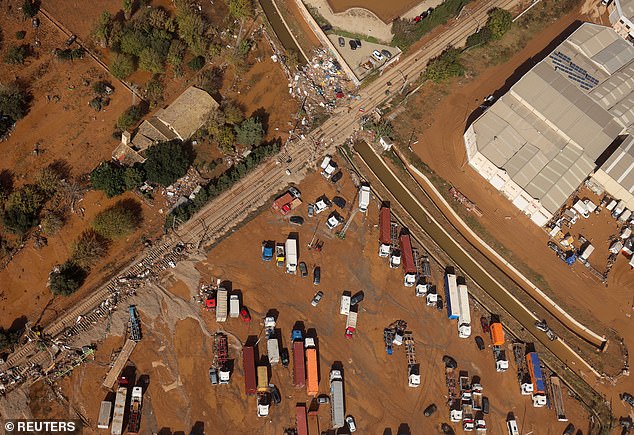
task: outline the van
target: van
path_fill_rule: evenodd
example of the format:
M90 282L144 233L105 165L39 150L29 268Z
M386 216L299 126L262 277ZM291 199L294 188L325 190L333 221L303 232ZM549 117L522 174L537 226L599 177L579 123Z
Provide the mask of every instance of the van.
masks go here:
M507 426L508 434L511 435L520 435L519 429L516 421L513 417L513 419L509 419L507 422Z
M589 218L589 212L585 204L585 203L580 200L576 200L573 206L574 209L585 218Z

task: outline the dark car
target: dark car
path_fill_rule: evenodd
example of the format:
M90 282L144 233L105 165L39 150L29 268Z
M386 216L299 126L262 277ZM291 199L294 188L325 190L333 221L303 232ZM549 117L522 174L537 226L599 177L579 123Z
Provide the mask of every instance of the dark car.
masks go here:
M357 47L360 47L358 48L362 47L362 43L360 39L355 39L355 44L356 42Z
M317 399L319 404L327 404L331 401L330 400L329 396L322 394L323 395L319 395Z
M314 275L313 284L315 285L319 285L320 283L320 267L318 266L314 268Z
M279 405L281 402L281 395L279 390L275 385L271 384L270 387L270 389L273 401L276 405Z
M304 221L303 217L299 216L291 216L290 219L289 218L291 224L298 225L300 226L303 225Z
M307 277L308 275L308 271L305 262L300 262L299 264L300 274L302 278Z
M365 292L361 291L352 296L350 302L351 306L353 306L363 301L364 299L364 293Z
M424 410L424 414L426 417L430 417L431 416L437 411L437 407L435 404L431 404Z
M284 367L288 367L289 363L289 353L287 348L283 348L280 353L282 364Z
M332 26L330 25L324 25L320 27L322 28L321 29L325 32L332 30Z
M441 297L438 297L436 305L438 311L442 311L443 309L443 301Z
M340 208L345 208L346 204L346 200L343 198L339 196L335 196L332 200L333 203Z
M355 41L353 40L349 40L349 45L351 49L351 50L355 50L357 49L357 45Z
M476 344L479 350L483 350L485 349L485 345L484 341L481 336L476 336L475 339Z
M490 410L489 406L489 401L488 397L484 396L482 399L482 412L485 414L489 414L489 410Z
M72 45L76 40L77 38L77 36L73 34L65 41L65 45L68 46Z
M336 183L343 177L343 173L340 171L339 171L333 175L330 180L332 183Z
M623 393L619 395L620 399L627 403L632 407L634 408L634 397L630 394L626 392Z
M456 360L452 357L448 355L444 355L442 359L443 363L444 363L446 368L457 368L457 364Z
M563 433L563 435L573 435L575 430L575 427L571 422L565 429Z
M450 425L446 423L442 423L441 428L441 429L444 434L455 435L455 431L453 429Z
M490 330L489 324L489 320L485 317L483 315L480 319L480 320L482 331L485 334L489 334Z
M381 49L381 54L388 59L390 59L392 56L391 52L385 49L383 49L382 51Z
M338 43L340 47L345 47L345 39L343 37L339 37L338 39Z

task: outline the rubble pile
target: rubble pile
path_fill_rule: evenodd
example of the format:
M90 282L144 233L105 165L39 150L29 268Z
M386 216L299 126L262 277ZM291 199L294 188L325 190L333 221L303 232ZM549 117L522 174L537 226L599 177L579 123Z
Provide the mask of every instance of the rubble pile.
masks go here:
M171 185L160 189L161 194L165 197L167 206L170 210L180 202L186 199L193 200L195 196L206 182L206 181L193 166L186 174Z

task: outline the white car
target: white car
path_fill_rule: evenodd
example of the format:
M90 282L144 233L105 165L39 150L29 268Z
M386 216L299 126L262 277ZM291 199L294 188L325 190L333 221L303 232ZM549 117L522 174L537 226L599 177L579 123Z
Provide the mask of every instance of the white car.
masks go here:
M372 55L376 60L380 62L381 61L385 58L384 57L378 50L374 50L372 53Z
M346 418L346 422L351 433L356 431L356 425L353 417L351 416L347 416Z

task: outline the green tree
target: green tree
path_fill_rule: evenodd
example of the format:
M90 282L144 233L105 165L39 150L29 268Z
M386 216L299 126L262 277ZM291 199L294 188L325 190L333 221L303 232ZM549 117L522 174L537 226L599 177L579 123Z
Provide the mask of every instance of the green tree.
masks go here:
M4 57L4 63L8 64L17 65L22 65L29 54L29 50L27 45L12 45L8 50Z
M206 24L201 15L199 15L190 8L185 11L181 12L177 15L178 33L180 37L187 45L195 56L200 56L206 53L207 45L205 38L206 32L207 31Z
M146 112L144 104L138 104L134 106L131 106L123 112L120 116L117 121L117 127L121 130L126 130L136 125Z
M64 223L64 219L59 213L55 212L47 212L43 217L40 223L43 230L45 234L50 235L54 235L63 227Z
M252 0L229 0L229 11L232 16L238 19L246 18L252 16L254 11L253 4Z
M244 113L242 109L238 104L231 100L226 100L222 106L222 110L224 114L226 123L233 125L237 125L241 123L245 118Z
M157 74L152 77L152 79L147 83L145 91L145 96L151 108L155 107L163 101L164 85L160 75Z
M70 261L71 261L85 269L89 269L94 264L101 258L106 255L108 248L108 241L93 230L85 230L74 244Z
M512 24L512 15L509 11L499 8L495 8L489 12L489 17L486 26L491 32L491 36L493 40L497 40L501 39L504 34L511 28Z
M256 118L250 117L241 123L241 124L234 127L236 134L236 139L239 144L251 146L261 143L265 133L261 122Z
M14 120L18 120L24 117L27 113L29 108L30 98L30 94L16 84L4 85L0 84L0 114L8 117Z
M140 206L135 200L133 204L128 201L120 201L109 208L99 213L94 219L92 223L92 227L98 234L107 239L114 239L126 236L136 230L140 222Z
M466 43L466 47L473 47L485 44L487 44L492 38L491 30L485 26L475 33L468 37Z
M139 68L142 70L154 73L162 73L164 70L163 59L161 55L155 50L151 48L146 48L141 51L139 58Z
M71 261L67 261L59 266L55 267L53 271L49 275L49 282L48 284L53 294L66 296L71 294L81 287L86 277L86 272L78 265Z
M134 61L132 57L128 55L120 53L113 53L110 63L110 72L116 77L120 79L124 79L126 78L135 71L135 66Z
M19 338L19 333L16 331L6 330L0 327L0 350L4 349L17 343Z
M42 192L49 197L53 195L58 191L61 181L59 173L54 169L50 165L39 170L35 177L35 181L38 188Z
M229 126L222 126L219 130L215 138L221 150L227 153L232 151L234 145L236 140L235 134L233 129Z
M124 192L126 188L125 177L125 169L119 165L111 161L104 161L90 173L90 180L93 187L95 189L104 191L108 197L116 196Z
M3 217L3 221L6 228L15 233L20 235L25 233L39 222L39 214L46 200L44 195L37 186L28 184L10 194L6 202L6 207Z
M133 55L138 57L143 52L144 48L148 46L150 41L147 37L145 33L138 29L128 28L123 33L119 39L119 48L122 53Z
M128 21L131 17L133 12L134 0L123 0L123 4L124 18Z
M166 28L166 24L168 19L167 13L163 9L157 8L152 8L147 15L147 21L150 26L155 28L164 29L170 31Z
M427 79L431 80L437 83L441 82L449 78L463 76L465 71L464 67L460 62L461 52L451 46L440 55L429 62L425 74Z
M174 140L167 142L163 142L149 148L146 153L146 160L144 163L144 168L148 181L160 184L164 186L170 185L178 179L185 175L192 162L192 159L190 154L179 140Z
M98 44L105 48L105 47L109 46L111 39L113 31L113 23L111 14L107 11L103 11L97 22L92 30L91 35L94 41Z
M23 4L22 5L22 10L25 17L30 18L34 17L39 11L40 7L40 1L38 0L24 0Z
M178 39L173 39L170 44L167 57L167 62L174 66L181 65L184 57L187 46L184 42Z
M205 58L202 56L196 56L189 61L187 65L191 70L196 71L200 70L205 64Z
M26 36L26 31L17 31L15 34L16 39L21 40L23 40Z
M132 190L141 185L145 180L146 175L141 165L136 165L132 167L126 167L124 175L124 180L125 186L127 190Z

